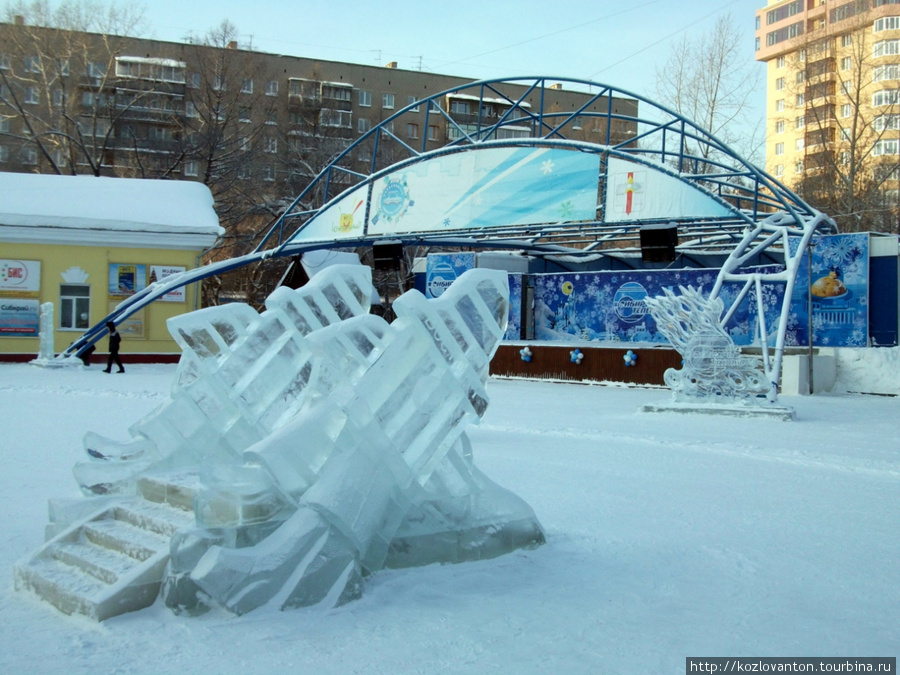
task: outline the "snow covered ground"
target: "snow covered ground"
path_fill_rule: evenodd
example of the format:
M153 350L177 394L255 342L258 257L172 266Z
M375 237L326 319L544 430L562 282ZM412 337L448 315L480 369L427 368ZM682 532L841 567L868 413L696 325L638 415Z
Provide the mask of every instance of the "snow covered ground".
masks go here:
M337 609L312 609L234 617L217 611L195 618L176 616L160 604L101 624L60 614L49 606L12 590L12 565L42 543L48 498L77 496L71 468L81 457L81 437L88 429L124 440L127 427L166 398L175 366L132 365L125 375L105 375L100 368L55 370L0 363L0 495L0 626L0 673L438 673L684 673L685 656L900 656L900 398L839 394L781 398L797 410L796 422L637 412L641 404L669 400L666 390L502 380L490 382L491 406L482 425L470 431L479 467L530 502L547 532L547 545L489 561L381 572L368 579L363 599Z

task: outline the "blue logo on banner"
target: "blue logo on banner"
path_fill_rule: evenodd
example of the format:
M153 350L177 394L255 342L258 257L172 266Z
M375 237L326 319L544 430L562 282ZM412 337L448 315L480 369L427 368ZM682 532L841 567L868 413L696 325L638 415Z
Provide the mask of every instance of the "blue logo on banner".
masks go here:
M648 294L646 290L640 283L634 282L628 282L619 287L614 296L614 304L616 315L623 321L627 323L636 323L641 320L648 314L648 309L644 301Z
M456 280L457 275L452 266L448 263L439 263L433 269L430 274L429 287L429 292L433 298L440 297L450 286Z

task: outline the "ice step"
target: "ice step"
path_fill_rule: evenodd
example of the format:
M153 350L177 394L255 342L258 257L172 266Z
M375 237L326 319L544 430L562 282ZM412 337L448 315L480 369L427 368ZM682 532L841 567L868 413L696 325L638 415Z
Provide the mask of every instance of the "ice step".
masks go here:
M94 544L120 552L133 558L138 561L143 561L149 558L157 552L168 546L170 538L155 532L136 527L126 522L112 518L102 518L85 524L83 530L85 537Z
M170 484L156 477L147 483L153 496L162 498L149 500L145 496L108 503L73 523L38 549L33 555L15 567L15 584L17 589L29 590L67 614L77 613L99 620L149 606L156 599L168 558L171 537L177 530L194 526L193 510L184 510L182 503L192 503L194 488L182 481Z
M199 475L195 472L184 472L179 474L167 473L156 475L146 475L138 479L138 492L148 501L167 504L173 507L188 511L193 511L193 500L199 486Z
M23 564L17 565L15 569L15 586L17 590L28 589L41 598L49 602L66 614L80 614L97 619L95 598L104 594L109 589L109 585L81 570L55 558L34 558Z
M48 553L51 558L70 566L77 568L108 585L115 583L135 567L136 562L134 558L107 548L94 545L89 543L60 541L55 546L48 548Z

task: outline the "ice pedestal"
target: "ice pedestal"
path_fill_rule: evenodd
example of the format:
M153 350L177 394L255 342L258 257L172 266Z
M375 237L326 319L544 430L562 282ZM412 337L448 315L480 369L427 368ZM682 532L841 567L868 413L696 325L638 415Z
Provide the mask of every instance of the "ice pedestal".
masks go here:
M506 273L475 269L461 276L440 299L429 301L413 290L393 303L398 318L392 324L367 313L371 284L368 267L335 265L299 291L278 289L260 314L241 304L210 308L170 320L169 328L184 350L170 400L131 427L131 440L120 444L90 433L84 440L91 459L75 468L79 482L88 493L129 493L138 477L150 471L199 465L202 487L193 502L197 527L174 535L162 594L169 607L194 613L214 604L239 614L265 606L281 609L323 602L339 604L360 595L363 575L382 568L481 559L542 543L545 537L532 510L521 499L492 482L475 467L465 427L479 421L487 409L488 365L505 331L508 302Z

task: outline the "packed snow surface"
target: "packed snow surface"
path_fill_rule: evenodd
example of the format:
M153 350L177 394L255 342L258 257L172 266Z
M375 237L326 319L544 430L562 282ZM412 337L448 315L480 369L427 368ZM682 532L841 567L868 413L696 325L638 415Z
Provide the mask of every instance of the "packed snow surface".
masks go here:
M684 673L685 656L897 656L900 651L900 520L900 397L843 394L780 398L798 412L794 422L719 416L638 413L640 405L669 400L668 390L491 379L491 404L481 425L469 429L478 465L495 480L523 497L534 509L547 534L547 545L482 562L382 571L368 578L362 599L338 608L252 613L239 617L216 611L198 617L176 616L161 604L98 623L61 614L49 605L12 590L12 565L42 544L48 498L78 497L71 466L82 459L81 438L88 429L125 439L128 425L166 399L176 367L131 364L124 375L102 373L100 368L45 369L23 364L0 364L0 448L5 466L0 475L0 568L8 581L0 586L0 673L278 673Z

